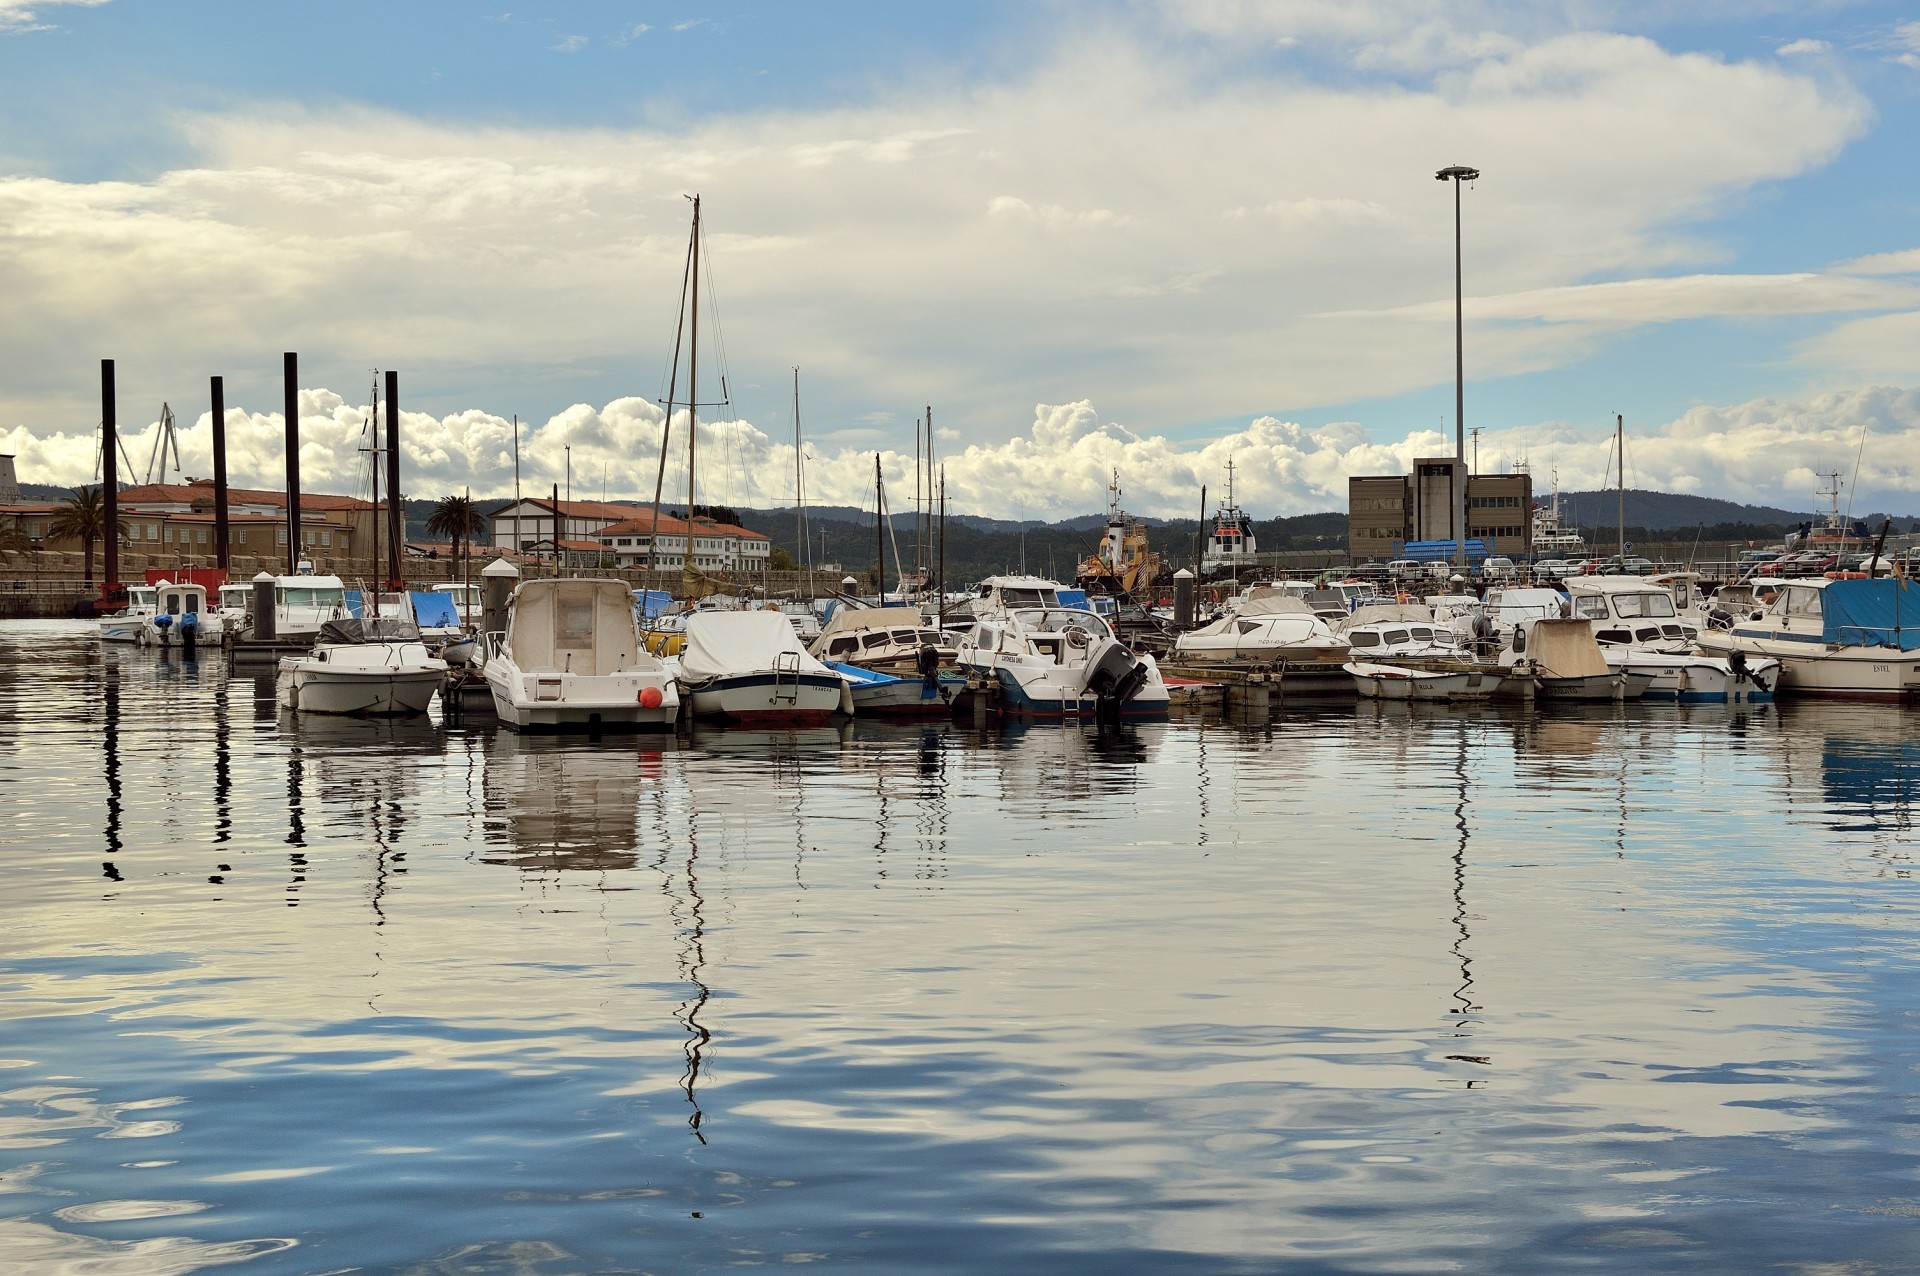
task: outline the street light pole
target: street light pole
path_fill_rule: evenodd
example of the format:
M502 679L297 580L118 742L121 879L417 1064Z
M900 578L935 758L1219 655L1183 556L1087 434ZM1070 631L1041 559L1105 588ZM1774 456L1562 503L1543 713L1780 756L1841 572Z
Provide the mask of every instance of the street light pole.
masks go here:
M1481 172L1471 167L1455 165L1436 172L1436 180L1453 182L1455 198L1456 332L1456 408L1455 523L1456 565L1464 573L1467 563L1467 510L1466 477L1460 473L1466 461L1464 415L1463 302L1461 258L1461 182L1478 180Z

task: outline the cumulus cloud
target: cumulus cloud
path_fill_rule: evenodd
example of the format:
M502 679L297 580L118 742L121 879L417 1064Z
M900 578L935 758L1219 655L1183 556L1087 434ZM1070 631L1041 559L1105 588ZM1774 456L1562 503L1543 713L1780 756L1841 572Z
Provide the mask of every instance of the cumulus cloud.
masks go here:
M91 355L115 354L126 378L261 364L294 347L324 366L393 365L440 389L439 407L484 402L497 411L539 393L542 416L570 398L658 395L685 255L685 192L705 194L715 292L725 306L737 394L764 416L793 363L808 368L811 417L838 424L931 399L970 441L1002 437L1032 404L1094 394L1129 421L1226 419L1267 403L1326 404L1404 393L1448 376L1452 317L1427 304L1451 294L1451 202L1431 178L1436 163L1459 157L1488 173L1468 198L1473 287L1490 297L1542 297L1592 281L1699 272L1705 252L1684 229L1729 201L1825 162L1865 126L1870 112L1846 88L1778 64L1672 53L1645 39L1559 28L1470 43L1472 58L1418 85L1330 87L1162 55L1130 34L1088 34L1018 79L907 91L854 108L732 112L677 129L465 127L360 111L253 111L185 120L194 162L139 180L76 182L21 175L0 183L0 420L46 429L91 418ZM1567 323L1475 347L1479 375L1496 377L1583 356L1586 334ZM1760 292L1739 284L1641 289L1624 314L1750 312ZM1217 6L1223 24L1264 8L1388 27L1431 5ZM1630 183L1594 155L1632 156Z
M105 4L110 0L0 0L0 34L20 34L58 29L55 25L41 20L40 11L62 6L95 7Z
M1189 516L1203 484L1218 498L1231 460L1239 502L1260 517L1344 509L1349 476L1406 473L1416 457L1452 455L1452 438L1426 429L1383 436L1357 421L1309 427L1264 415L1217 438L1186 442L1128 428L1081 402L1037 406L1023 430L993 444L943 439L942 454L953 512L1058 518L1099 511L1116 473L1129 511L1156 516ZM1820 470L1851 471L1864 428L1867 440L1856 502L1909 511L1920 503L1920 391L1870 388L1784 401L1761 399L1730 406L1700 406L1658 427L1629 423L1628 476L1632 485L1797 508L1809 507ZM521 490L538 495L569 482L576 497L651 498L663 435L664 413L645 399L625 398L597 407L577 403L540 424L520 426ZM513 423L480 410L444 415L402 412L403 490L416 497L468 489L489 499L513 494ZM792 504L793 445L749 420L700 422L698 500L765 508ZM1482 435L1482 467L1493 472L1526 458L1543 493L1555 478L1568 490L1608 484L1611 440L1587 423L1549 422ZM363 425L368 409L328 390L312 390L301 398L303 488L317 491L366 492ZM872 508L875 447L823 440L806 444L809 501ZM19 429L0 433L0 451L18 452L20 477L29 482L83 483L92 473L95 439L91 434L35 435ZM278 414L229 410L229 469L237 486L279 487L283 481L283 424ZM183 426L182 449L187 474L210 473L210 421L205 413ZM878 449L895 509L913 487L912 450ZM669 441L666 499L685 500L685 414L680 413ZM135 466L151 452L156 423L126 433Z
M1831 45L1826 41L1812 38L1802 38L1785 43L1776 49L1776 56L1786 57L1824 53L1831 49Z

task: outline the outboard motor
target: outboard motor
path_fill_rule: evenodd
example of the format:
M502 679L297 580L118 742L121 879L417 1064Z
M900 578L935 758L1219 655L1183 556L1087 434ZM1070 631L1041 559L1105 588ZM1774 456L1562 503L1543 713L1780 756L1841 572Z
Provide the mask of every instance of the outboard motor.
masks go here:
M1735 648L1728 656L1729 667L1736 683L1756 681L1750 672L1745 653Z
M921 645L915 654L915 666L922 682L922 699L930 699L939 694L938 674L940 665L940 654L938 649L931 645Z
M174 620L172 615L165 613L158 613L152 618L159 633L159 639L161 647L167 645L169 630Z
M1148 677L1148 667L1130 650L1118 642L1110 640L1093 660L1084 686L1095 694L1101 714L1116 714L1122 706L1138 694Z
M179 619L178 635L182 648L191 653L196 648L198 614L193 611L186 611Z

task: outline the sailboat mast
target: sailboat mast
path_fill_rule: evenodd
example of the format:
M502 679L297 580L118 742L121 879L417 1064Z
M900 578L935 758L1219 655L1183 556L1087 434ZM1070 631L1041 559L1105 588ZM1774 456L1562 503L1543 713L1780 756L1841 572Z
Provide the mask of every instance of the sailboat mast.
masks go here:
M1624 427L1622 414L1616 414L1616 451L1618 455L1618 498L1617 507L1618 537L1622 570L1624 571L1627 550L1626 531L1624 516Z
M946 595L946 485L943 465L939 473L938 499L939 503L938 576L937 622L940 629L944 631Z
M700 206L700 197L696 194L693 198L694 210L692 236L689 351L689 379L688 474L687 479L688 513L685 556L683 564L683 582L691 582L694 559L695 454L696 450L698 393L697 384Z
M810 554L805 530L804 509L804 480L800 405L798 384L799 370L796 366L793 370L794 457L796 505L795 509L796 525L796 547L801 564L808 569L809 593L811 589Z
M875 453L876 494L876 565L875 570L876 590L879 603L884 606L884 544L883 511L884 506L883 483L880 452Z
M513 443L515 486L515 494L513 528L513 549L516 554L522 549L522 540L520 523L521 517L520 509L522 498L519 439L516 413L513 417Z
M381 552L380 529L381 518L380 501L380 474L382 462L379 421L379 380L376 372L369 418L372 431L370 457L372 504L372 616L378 619L379 609Z
M922 497L923 459L922 454L923 424L920 418L915 419L915 451L913 525L914 570L917 574L922 569L924 511Z

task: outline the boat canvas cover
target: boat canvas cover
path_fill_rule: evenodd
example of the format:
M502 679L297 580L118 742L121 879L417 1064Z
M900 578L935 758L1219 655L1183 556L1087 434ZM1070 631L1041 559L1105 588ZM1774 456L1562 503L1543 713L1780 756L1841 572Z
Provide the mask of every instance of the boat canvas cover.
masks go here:
M1611 671L1593 635L1590 622L1583 618L1568 619L1544 619L1535 622L1528 638L1528 655L1542 672L1557 678L1581 678L1608 675Z
M1059 588L1056 593L1060 606L1071 609L1089 611L1091 607L1087 591L1081 589Z
M322 624L317 641L327 644L349 644L391 642L418 642L421 638L419 630L413 623L396 617L332 619Z
M454 598L449 594L437 592L409 592L408 597L415 624L423 628L459 628L461 624Z
M1882 578L1863 580L1836 580L1823 589L1824 640L1835 645L1887 647L1905 651L1920 650L1920 590L1910 590L1901 578Z
M685 628L685 646L679 657L683 675L695 680L774 669L776 659L792 652L794 664L782 659L782 667L812 674L832 674L831 670L806 652L786 615L776 611L700 612L688 617Z
M1258 589L1239 606L1236 615L1247 618L1272 615L1316 615L1314 608L1302 599L1279 592Z
M897 606L873 608L856 608L843 606L836 609L822 630L820 639L851 632L878 629L918 629L930 627L915 607Z
M1427 624L1435 623L1434 615L1430 608L1412 604L1369 604L1359 607L1344 623L1344 629L1349 630L1362 625L1382 623Z

